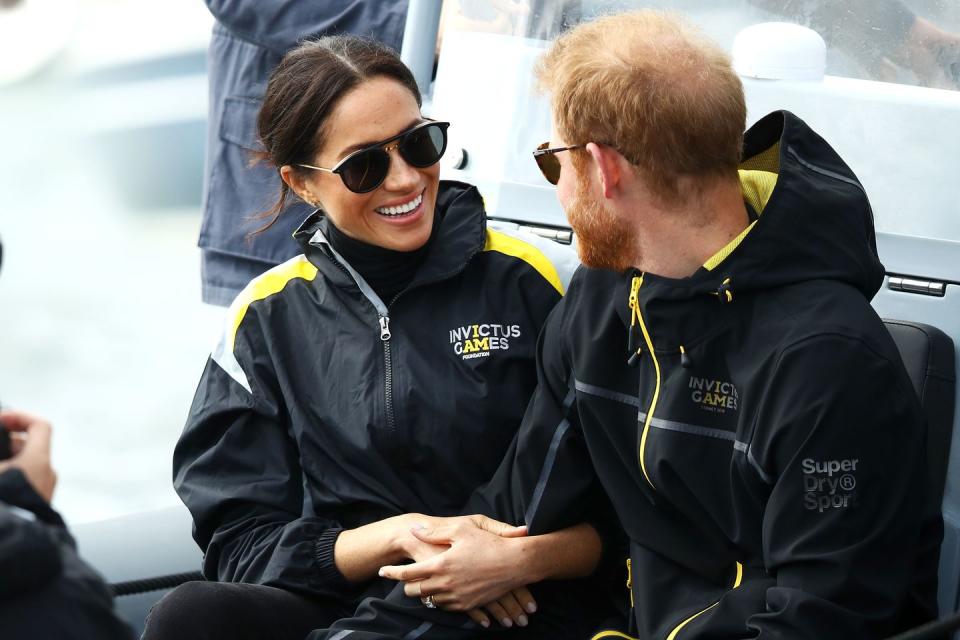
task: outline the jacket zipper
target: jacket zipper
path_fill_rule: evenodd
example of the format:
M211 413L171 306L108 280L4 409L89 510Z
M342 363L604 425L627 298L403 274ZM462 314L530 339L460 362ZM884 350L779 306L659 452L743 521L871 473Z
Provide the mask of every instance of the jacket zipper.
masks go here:
M390 339L392 335L389 328L389 315L379 315L380 333L380 338L383 344L385 368L385 395L388 431L396 432L392 392L393 380L391 350Z
M385 369L385 396L387 427L391 433L396 434L396 423L392 392L393 380L391 345L390 317L389 310L401 295L415 288L447 279L461 272L480 250L472 252L457 269L426 282L418 283L416 287L410 287L396 294L389 304L385 305L380 298L367 283L328 242L321 234L321 243L325 246L337 267L353 279L363 295L371 304L377 312L380 339L383 345L383 349Z
M387 424L390 431L395 433L396 427L392 393L393 378L390 339L392 335L389 328L389 311L399 298L403 294L426 285L445 280L459 273L465 269L467 263L479 252L478 251L467 256L466 260L454 270L430 280L419 283L415 286L406 288L397 293L385 307L373 291L370 292L383 309L375 303L373 304L378 309L380 329L380 337L384 347L385 373L385 391L387 414Z
M390 321L388 308L370 286L329 243L321 233L321 242L330 253L332 260L337 267L353 279L363 295L371 304L377 313L378 319L379 334L383 347L385 370L385 392L386 414L388 431L395 434L396 430L392 391L393 379L391 349L390 341L392 336L389 325Z
M639 290L643 283L644 274L632 278L628 304L631 311L631 333L634 326L638 324L642 333L646 347L651 357L655 371L655 387L652 399L647 410L642 432L638 455L639 462L643 475L651 488L656 489L649 476L645 463L645 448L650 426L659 397L661 382L661 375L660 366L653 347L652 341L642 314L639 299ZM642 375L640 385L642 390Z
M677 625L666 638L666 640L676 640L678 634L686 625L701 615L717 606L720 602L720 599L709 606L687 618ZM736 562L736 575L734 583L731 588L731 591L739 587L742 581L743 573L743 567L741 563Z

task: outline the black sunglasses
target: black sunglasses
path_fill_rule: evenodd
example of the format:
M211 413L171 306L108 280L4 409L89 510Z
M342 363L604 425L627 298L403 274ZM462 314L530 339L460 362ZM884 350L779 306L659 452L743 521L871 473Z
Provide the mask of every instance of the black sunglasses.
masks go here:
M585 147L585 144L575 145L563 147L549 148L549 142L543 142L533 153L534 158L545 179L553 185L557 185L560 178L561 166L554 154L564 151L579 149Z
M448 122L428 121L419 124L395 136L351 153L331 168L326 168L304 164L296 165L301 167L339 175L346 187L354 193L367 193L379 187L388 175L390 163L389 151L396 148L404 160L410 165L416 168L426 168L439 161L446 150Z

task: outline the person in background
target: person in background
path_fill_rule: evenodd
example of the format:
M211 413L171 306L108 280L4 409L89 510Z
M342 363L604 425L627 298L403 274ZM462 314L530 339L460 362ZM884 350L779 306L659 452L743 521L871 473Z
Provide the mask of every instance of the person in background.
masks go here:
M0 638L11 640L55 639L60 640L132 640L132 630L115 615L111 591L100 576L78 556L75 544L59 514L50 506L57 478L50 461L51 427L47 421L23 412L6 410L0 412L0 438L7 444L10 458L0 461Z
M753 4L769 11L785 20L805 25L817 31L829 45L847 53L867 70L871 78L883 81L902 82L937 88L960 89L960 35L946 30L932 19L920 15L901 0L861 0L797 2L793 0L748 0ZM906 71L913 76L903 76L898 70Z
M306 39L329 34L349 33L372 37L399 51L402 42L407 1L381 2L370 0L351 0L344 2L290 2L286 0L205 0L215 19L208 56L209 105L202 220L198 243L201 250L202 299L206 303L227 306L252 278L298 254L300 249L291 237L296 225L312 210L300 201L291 201L289 214L258 234L252 235L259 225L251 218L268 207L281 182L275 170L260 164L251 164L251 152L262 150L256 139L256 119L269 75L287 52Z

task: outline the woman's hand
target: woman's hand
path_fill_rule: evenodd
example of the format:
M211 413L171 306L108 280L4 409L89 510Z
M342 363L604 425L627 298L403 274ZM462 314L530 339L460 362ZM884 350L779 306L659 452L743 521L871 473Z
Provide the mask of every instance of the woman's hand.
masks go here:
M352 529L344 530L337 538L334 549L334 557L337 568L349 582L362 582L375 576L379 568L386 564L397 563L410 559L417 560L426 559L447 549L446 545L432 548L430 544L419 540L410 533L412 527L419 526L436 527L443 523L445 519L411 513L391 517Z
M481 516L446 518L440 526L412 529L411 533L421 542L437 546L449 546L446 551L411 565L382 567L380 576L405 582L405 592L408 596L424 598L431 595L437 605L449 610L468 611L484 607L504 626L512 626L512 620L522 625L526 623L526 613L534 612L537 606L524 586L541 578L533 570L533 564L525 558L528 546L524 544L526 527L515 527ZM472 611L470 617L480 624L490 624L484 612Z
M514 623L524 628L528 623L528 614L536 613L537 605L530 591L525 586L516 588L504 595L496 601L488 603L482 607L470 610L466 612L471 619L485 628L490 627L490 618L496 619L501 626L510 628Z

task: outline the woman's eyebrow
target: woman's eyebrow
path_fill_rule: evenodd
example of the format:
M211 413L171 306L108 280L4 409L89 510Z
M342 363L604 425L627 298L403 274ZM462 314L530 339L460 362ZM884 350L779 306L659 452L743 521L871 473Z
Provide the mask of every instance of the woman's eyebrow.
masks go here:
M412 120L409 124L402 128L394 135L383 139L357 143L349 146L342 150L338 157L341 159L358 150L383 144L386 140L390 140L419 124L428 121L421 117L419 117Z

